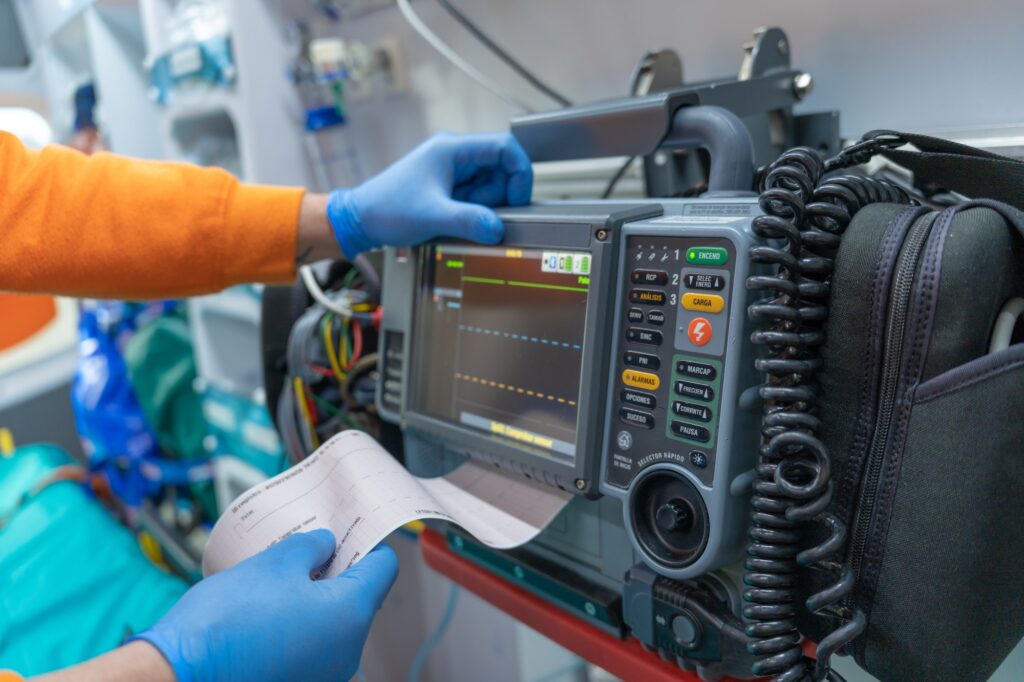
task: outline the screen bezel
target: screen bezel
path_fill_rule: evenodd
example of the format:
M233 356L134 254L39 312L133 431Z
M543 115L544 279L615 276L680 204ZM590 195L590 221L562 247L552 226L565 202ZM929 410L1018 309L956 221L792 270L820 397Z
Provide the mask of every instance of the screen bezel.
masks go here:
M424 353L424 337L418 331L422 322L421 295L425 282L424 256L430 250L423 246L416 249L415 293L412 310L409 385L405 393L404 426L436 441L447 450L472 457L573 492L596 495L603 431L601 427L605 399L605 377L611 338L595 330L607 329L614 282L616 230L605 229L604 219L596 225L573 216L563 220L551 219L530 220L523 216L505 214L506 238L499 247L544 250L563 250L589 253L591 258L591 288L587 300L576 431L576 456L570 461L553 457L549 451L513 441L425 413L413 404L414 396L419 396L424 373L417 371ZM595 235L603 230L603 240Z

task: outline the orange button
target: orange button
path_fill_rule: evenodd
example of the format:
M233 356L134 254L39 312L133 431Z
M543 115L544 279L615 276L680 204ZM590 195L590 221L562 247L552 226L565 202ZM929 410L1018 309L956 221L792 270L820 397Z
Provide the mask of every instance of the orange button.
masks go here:
M656 374L627 369L622 372L622 380L624 384L631 387L652 390L657 390L660 386L660 377Z
M705 294L688 292L683 295L681 303L683 308L689 310L702 311L712 313L719 313L724 307L724 300L722 296L714 294Z
M690 342L697 346L704 346L712 339L712 327L709 321L705 318L701 317L697 317L692 320L688 327L688 335Z

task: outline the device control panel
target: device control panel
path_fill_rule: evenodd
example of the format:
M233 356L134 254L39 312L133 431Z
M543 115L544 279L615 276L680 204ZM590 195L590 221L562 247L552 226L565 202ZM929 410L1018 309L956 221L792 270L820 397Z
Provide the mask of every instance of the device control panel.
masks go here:
M754 388L752 346L742 334L748 301L744 282L748 272L751 220L758 208L750 199L720 206L696 203L683 208L683 215L668 215L631 223L622 231L618 291L615 309L604 457L601 492L622 499L626 528L641 557L661 574L685 580L735 559L742 546L745 499L736 481L741 472L752 469L756 456L756 442L736 441L737 427L749 428L739 404L742 392Z
M729 239L720 238L641 235L631 235L625 240L623 286L627 293L618 312L622 331L615 375L617 404L613 457L608 460L605 474L608 484L626 489L641 470L660 461L685 466L704 484L712 487L715 464L715 448L720 412L722 365L728 331L728 305L732 297L732 271L736 258L736 248Z

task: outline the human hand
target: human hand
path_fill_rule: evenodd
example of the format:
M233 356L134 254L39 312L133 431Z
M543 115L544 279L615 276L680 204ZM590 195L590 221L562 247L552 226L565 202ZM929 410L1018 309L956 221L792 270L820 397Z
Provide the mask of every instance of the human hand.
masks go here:
M323 529L291 536L264 551L193 586L155 626L135 637L153 644L171 664L179 682L205 681L222 682L265 680L341 681L351 679L358 667L361 653L373 618L397 576L398 566L394 552L386 546L378 547L336 578L313 581L309 576L330 558L335 548L334 534Z
M504 236L504 227L490 206L529 204L533 177L529 159L511 133L496 133L461 135L441 133L433 136L381 173L356 188L337 190L330 195L326 213L345 256L352 260L361 252L385 245L408 246L441 236L451 236L484 243L499 243Z

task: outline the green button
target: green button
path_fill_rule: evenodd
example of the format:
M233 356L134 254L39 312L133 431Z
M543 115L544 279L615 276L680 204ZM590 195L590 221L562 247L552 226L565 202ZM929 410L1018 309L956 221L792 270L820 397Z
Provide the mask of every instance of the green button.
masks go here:
M728 257L727 249L720 247L703 247L699 246L689 248L686 253L686 258L687 262L700 265L723 265L727 263Z

